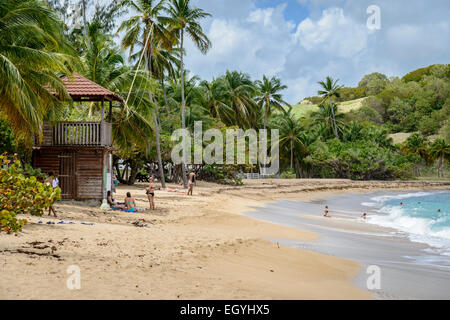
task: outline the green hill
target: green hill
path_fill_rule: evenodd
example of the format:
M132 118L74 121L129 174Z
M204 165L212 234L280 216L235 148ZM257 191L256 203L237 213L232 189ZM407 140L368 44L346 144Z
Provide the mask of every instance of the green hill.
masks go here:
M292 111L296 117L304 117L308 115L310 113L318 110L318 106L315 104L311 104L299 103L301 104L292 105ZM361 99L357 99L338 103L338 110L343 113L347 113L351 111L357 110L362 107L363 101L367 98L359 98Z

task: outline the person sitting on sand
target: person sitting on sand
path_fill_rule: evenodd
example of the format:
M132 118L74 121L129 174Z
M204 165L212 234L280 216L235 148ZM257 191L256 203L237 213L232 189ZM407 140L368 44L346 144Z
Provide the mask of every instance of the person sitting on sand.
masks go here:
M57 181L54 181L54 175L53 171L49 171L51 172L48 172L48 176L44 181L45 184L48 184L54 188L55 188L55 184L57 188ZM55 209L52 202L52 204L49 207L49 211L48 215L51 215L52 211L55 218L56 217L57 217Z
M329 213L328 206L325 206L325 208L323 216L326 217L332 217L327 214Z
M194 172L190 172L189 176L188 185L188 190L187 195L193 195L193 188L195 184L196 186L195 174Z
M146 193L148 197L150 210L155 210L154 200L156 185L154 181L154 176L151 176L150 179L149 186L146 190Z
M127 198L126 196L125 201L126 211L129 212L137 212L137 210L134 198L132 197L130 192L127 192Z
M107 194L107 201L111 208L114 209L126 210L127 209L125 205L124 204L120 204L116 202L114 198L112 196L111 191L108 191Z

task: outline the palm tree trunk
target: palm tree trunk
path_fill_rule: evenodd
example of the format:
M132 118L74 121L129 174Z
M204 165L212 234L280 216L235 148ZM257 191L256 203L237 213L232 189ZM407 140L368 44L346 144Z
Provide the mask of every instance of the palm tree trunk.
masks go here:
M180 55L181 87L182 108L181 113L182 126L183 132L186 128L185 119L185 107L186 109L185 103L184 80L184 71L183 52L184 30L185 29L181 29L180 46ZM185 165L186 161L185 147L185 143L184 134L183 137L182 161L181 165L182 167L183 183L185 190L187 187L186 169Z
M153 110L153 113L155 132L156 147L158 162L159 176L160 174L161 184L162 188L166 188L165 179L162 160L160 144L159 127L157 114L156 110ZM149 52L147 57L146 60L147 69L151 68L150 67L150 55L151 53ZM152 94L150 88L149 90L149 97L151 102L155 102ZM151 77L151 72L150 75Z
M88 0L82 0L82 9L83 23L83 27L84 35L87 39L88 35L87 28L86 9L86 1Z
M290 168L292 171L293 167L293 141L291 138L290 145Z
M443 162L443 154L441 154L439 158L438 165L438 178L444 177L443 176L442 170Z
M333 120L334 130L336 138L337 139L339 139L338 134L336 123L334 111L334 107L332 103L331 108L332 116Z
M166 188L164 172L162 159L161 152L160 142L159 129L158 119L155 110L153 113L155 129L156 149L157 150L158 166L161 183L162 188Z
M160 80L162 89L163 89L163 93L165 104L166 110L169 115L170 111L167 98L166 89L164 81L164 73L163 73Z

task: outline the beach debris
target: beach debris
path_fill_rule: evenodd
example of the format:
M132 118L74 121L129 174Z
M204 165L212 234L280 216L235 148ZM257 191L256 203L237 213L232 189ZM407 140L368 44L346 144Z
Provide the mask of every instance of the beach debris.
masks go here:
M149 226L144 222L148 222L144 219L139 219L131 223L132 224L137 227L145 227Z

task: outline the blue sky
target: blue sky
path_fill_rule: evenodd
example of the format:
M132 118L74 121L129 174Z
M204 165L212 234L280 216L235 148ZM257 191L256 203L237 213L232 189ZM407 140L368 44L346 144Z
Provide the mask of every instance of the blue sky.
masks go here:
M340 80L345 86L355 86L365 74L377 71L392 76L401 76L414 69L437 63L450 63L450 20L448 16L450 9L450 1L446 0L423 1L419 0L295 0L192 0L193 4L212 14L212 18L206 20L201 24L214 45L205 57L188 42L187 47L186 68L203 78L209 80L222 74L228 69L246 72L256 79L262 78L263 74L280 77L289 88L285 92L286 101L296 103L306 96L315 95L318 89L317 82L329 75ZM366 23L369 16L366 11L370 5L379 5L381 16L381 30L368 30Z

